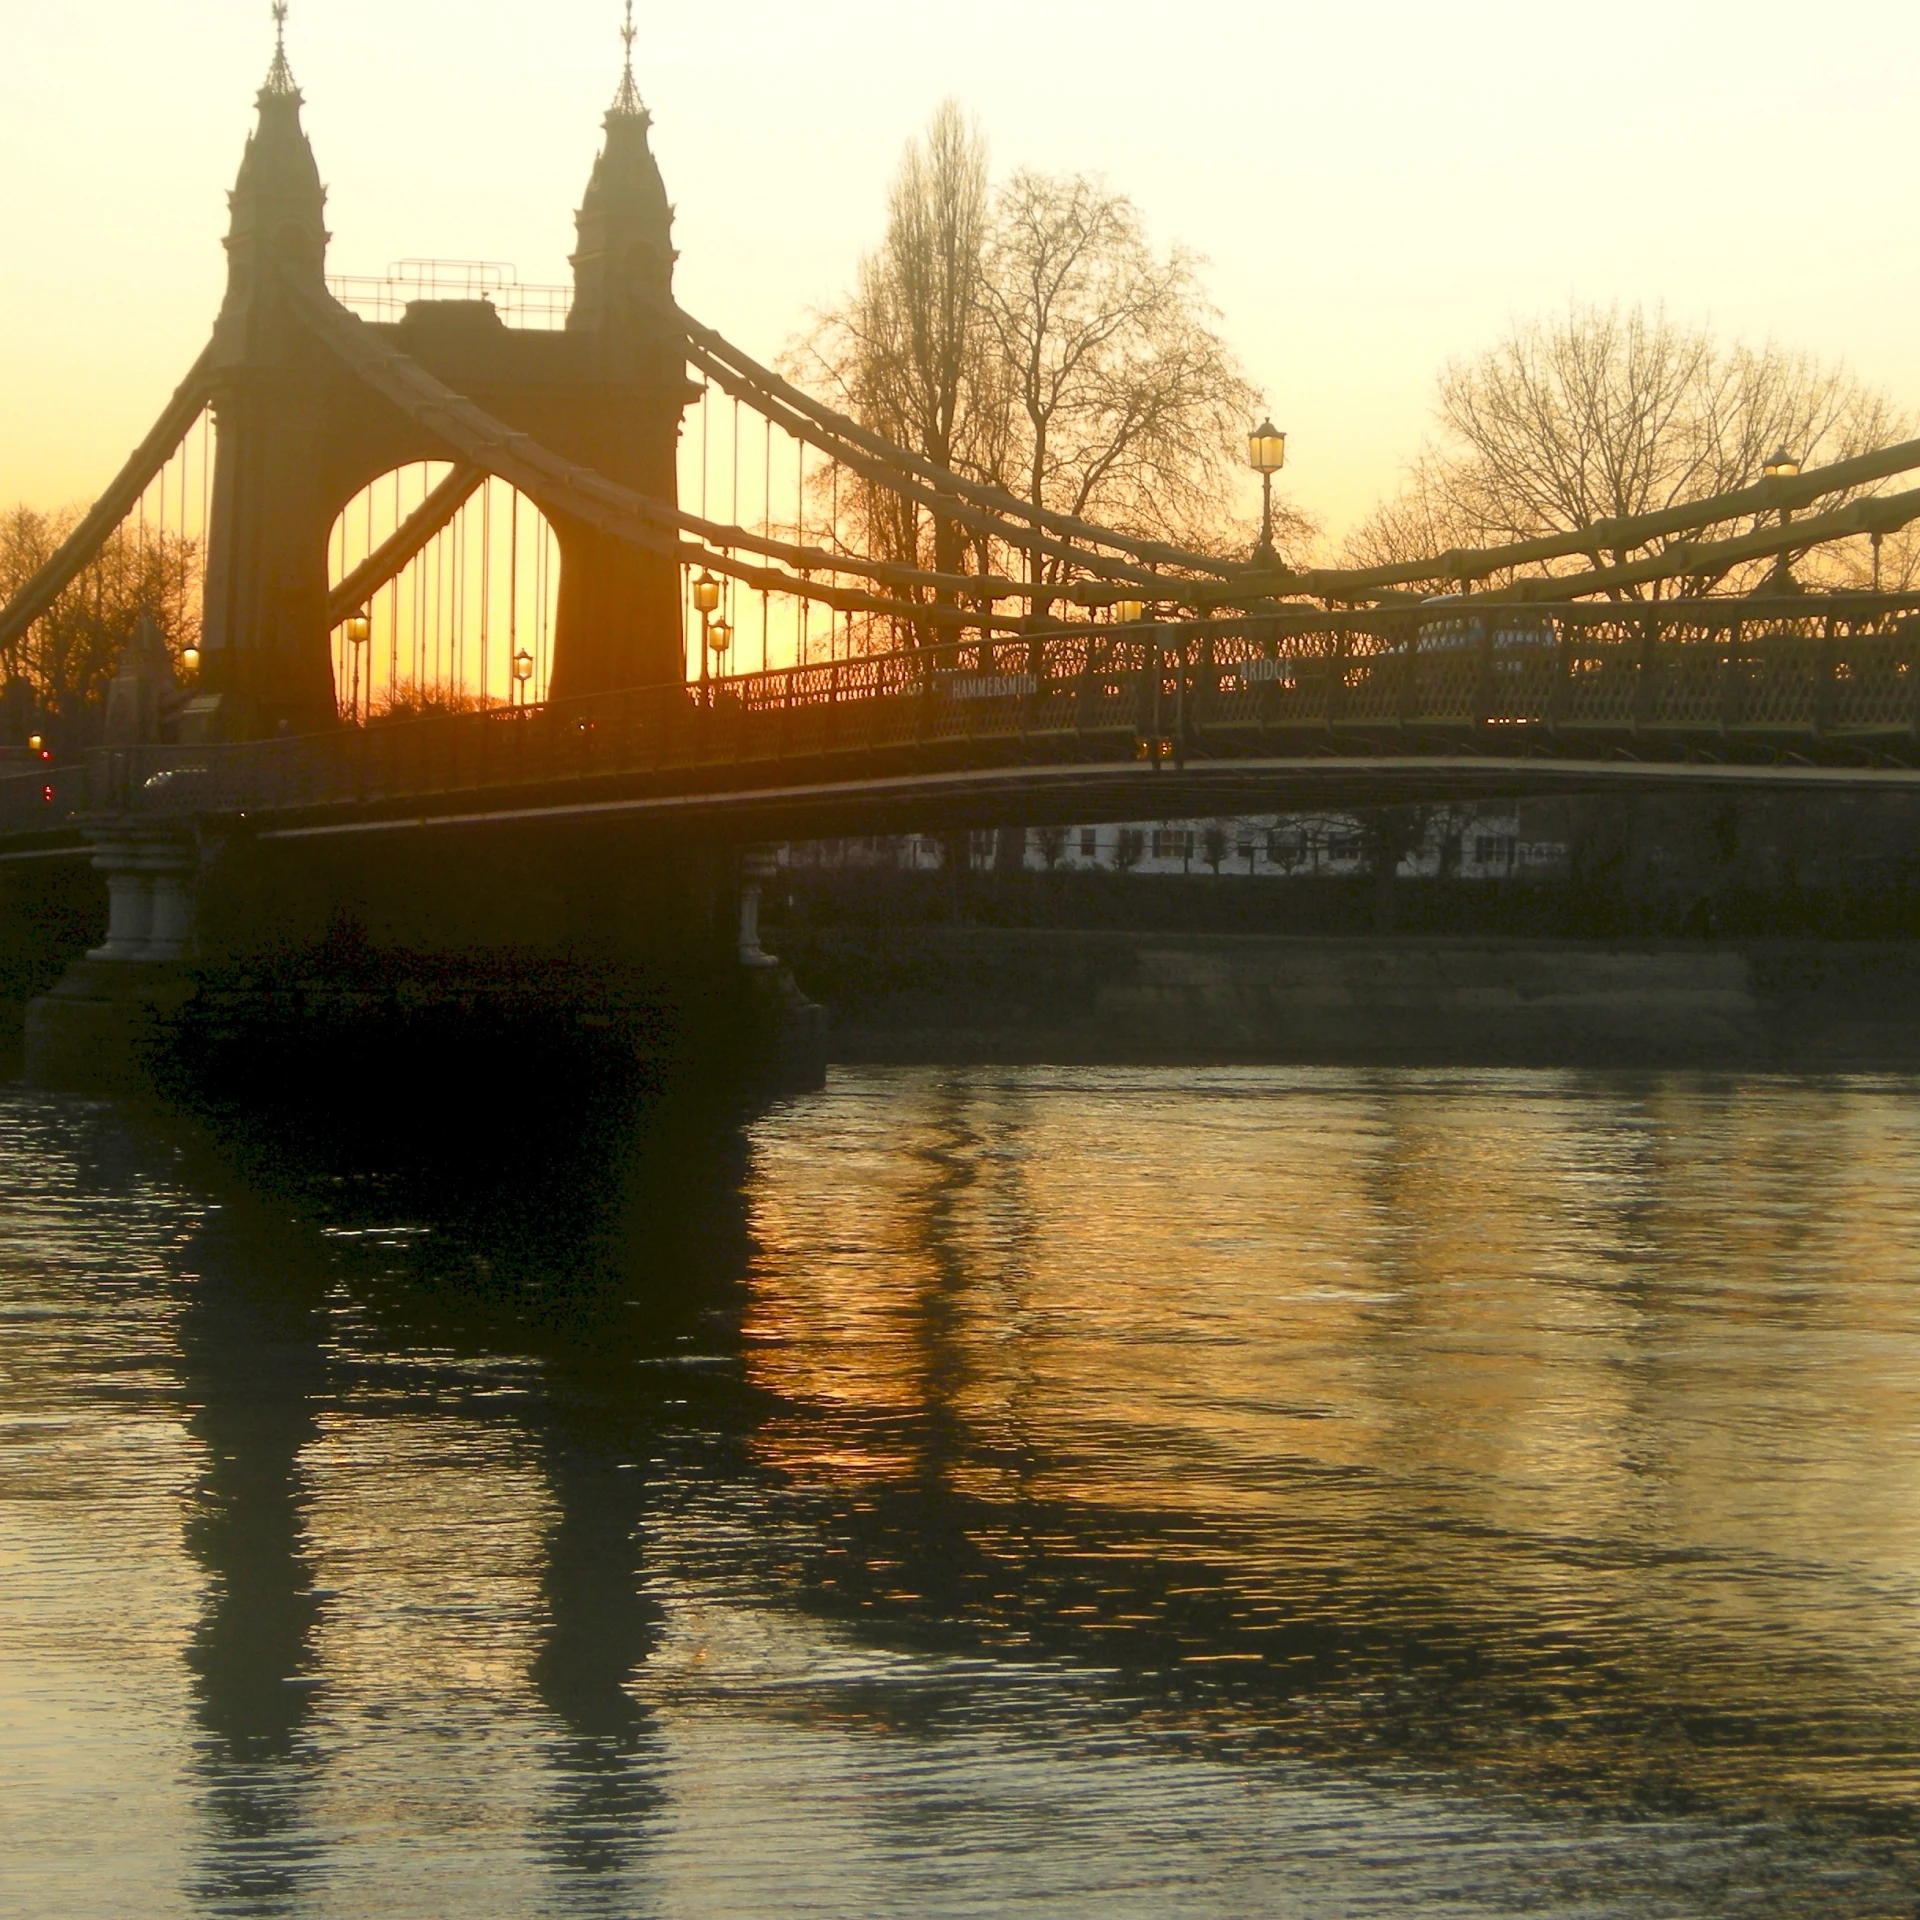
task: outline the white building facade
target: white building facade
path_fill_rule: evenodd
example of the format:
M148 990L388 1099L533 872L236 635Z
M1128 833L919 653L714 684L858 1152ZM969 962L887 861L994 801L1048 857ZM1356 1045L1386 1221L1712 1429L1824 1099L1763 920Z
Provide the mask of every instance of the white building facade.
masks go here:
M1350 877L1369 870L1367 839L1359 817L1335 813L1269 815L1026 829L1021 864L1026 871L1096 871L1234 878ZM1423 839L1400 858L1395 871L1405 878L1450 876L1475 881L1563 878L1568 872L1569 845L1562 839L1526 835L1519 809L1481 808L1468 813L1436 808L1427 815ZM933 834L798 842L780 849L781 864L796 870L877 869L936 871L944 865L944 840ZM970 867L979 873L994 869L999 844L995 831L986 829L967 835Z

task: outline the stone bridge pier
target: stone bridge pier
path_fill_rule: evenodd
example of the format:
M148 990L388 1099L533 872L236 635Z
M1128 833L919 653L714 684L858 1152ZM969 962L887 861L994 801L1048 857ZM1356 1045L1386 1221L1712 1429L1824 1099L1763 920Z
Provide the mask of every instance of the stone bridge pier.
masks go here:
M95 1093L200 1080L245 1099L250 1088L281 1098L303 1087L404 1100L467 1085L478 1099L536 1072L550 1083L633 1070L726 1097L808 1089L824 1077L824 1015L802 997L783 963L760 947L757 899L773 862L750 848L648 842L613 831L529 827L256 838L241 824L162 823L101 816L90 823L93 868L105 878L107 930L26 1013L25 1070L30 1085Z
M26 1019L26 1072L29 1083L42 1088L94 1092L117 1090L137 1084L162 1041L167 1025L193 997L191 970L200 855L192 830L124 826L104 832L94 845L92 864L106 880L108 923L105 939L74 962L52 992L28 1004Z
M92 962L174 963L187 958L193 944L198 857L197 838L190 832L131 826L95 843L92 865L106 876L109 904L109 923L105 940L85 957Z

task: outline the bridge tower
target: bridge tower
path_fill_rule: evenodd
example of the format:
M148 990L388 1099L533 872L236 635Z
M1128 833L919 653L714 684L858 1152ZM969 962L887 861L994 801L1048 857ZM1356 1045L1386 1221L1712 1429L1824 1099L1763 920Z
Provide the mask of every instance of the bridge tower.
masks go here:
M350 372L304 317L326 300L326 193L301 118L302 101L282 44L277 46L230 202L228 291L215 330L211 379L218 445L208 547L202 678L208 730L229 739L322 729L336 718L326 615L328 538L340 509L374 477L406 463L461 455ZM628 60L577 220L574 303L563 334L510 330L486 301L415 300L399 322L369 327L463 396L560 455L660 500L677 499L677 448L683 410L700 391L686 378L684 340L673 306L672 210L648 138L651 121L633 81L629 24ZM562 563L549 693L562 699L684 679L684 650L677 564L550 511Z
M296 316L294 289L325 295L325 191L300 119L302 103L281 41L257 101L257 128L250 134L230 202L227 291L215 328L213 398L217 445L203 612L204 684L220 703L222 731L242 736L285 726L310 731L333 721L334 693L325 639L329 402L337 380Z
M674 319L672 209L648 136L652 120L636 89L632 65L631 6L626 29L627 59L619 90L603 122L605 140L575 220L574 297L567 328L589 358L599 386L612 403L578 424L577 457L600 473L654 499L677 501L677 450L682 413L700 391L687 380L684 337ZM678 563L556 516L562 561L551 699L636 683L624 675L626 654L638 633L671 635L671 646L649 661L648 681L684 677Z

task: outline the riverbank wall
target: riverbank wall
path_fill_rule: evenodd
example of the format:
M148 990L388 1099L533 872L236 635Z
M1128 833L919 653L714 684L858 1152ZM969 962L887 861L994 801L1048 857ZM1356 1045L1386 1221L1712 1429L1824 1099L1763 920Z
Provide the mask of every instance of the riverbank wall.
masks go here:
M1246 1063L1563 1065L1855 1071L1920 1067L1920 947L1909 943L1516 941L1511 939L1347 938L1093 930L845 927L786 930L781 948L805 991L828 1008L830 1059L843 1062L956 1063Z
M830 1057L841 1062L1515 1064L1858 1071L1920 1069L1920 941L1525 938L1507 932L1381 936L1224 930L1207 926L1087 927L866 923L778 925L768 939L828 1016ZM0 1073L18 1072L23 1012L105 928L105 886L84 862L47 862L0 869Z

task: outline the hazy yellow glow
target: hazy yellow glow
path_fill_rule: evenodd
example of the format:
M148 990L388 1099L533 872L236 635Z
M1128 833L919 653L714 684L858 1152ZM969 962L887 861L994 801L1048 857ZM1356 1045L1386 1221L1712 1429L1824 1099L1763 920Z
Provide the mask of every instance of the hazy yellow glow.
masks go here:
M456 694L498 705L545 699L559 583L559 548L537 506L497 478L483 485L428 547L366 603L372 632L358 660L344 626L330 636L337 699L342 712L376 713L396 690L417 697ZM381 477L350 501L336 521L329 542L329 580L335 587L381 545L451 471L450 462L413 463ZM523 650L533 663L525 688L515 691L512 658Z
M1424 1099L1397 1082L1374 1098L1349 1075L1209 1074L1216 1097L1202 1104L1119 1075L1054 1099L973 1076L883 1103L853 1095L810 1109L807 1130L764 1126L754 1201L759 1258L749 1337L759 1383L816 1415L770 1421L762 1442L785 1470L808 1480L879 1486L936 1477L983 1501L1054 1500L1201 1529L1222 1553L1312 1509L1361 1531L1375 1501L1431 1514L1435 1556L1463 1529L1567 1540L1620 1538L1733 1555L1766 1554L1783 1512L1835 1562L1904 1582L1920 1563L1906 1390L1887 1331L1908 1315L1907 1255L1884 1212L1917 1148L1911 1116L1879 1096L1837 1087L1811 1150L1807 1101L1668 1081L1634 1117L1569 1077L1550 1094L1535 1076L1461 1076ZM1834 1274L1832 1288L1808 1286L1802 1320L1781 1316L1780 1273ZM1764 1436L1724 1415L1762 1384L1771 1416ZM1548 1590L1601 1577L1545 1558L1533 1575ZM1819 1382L1847 1379L1852 1423L1842 1437ZM1837 1444L1849 1453L1841 1503L1830 1467L1807 1464ZM1646 1458L1649 1430L1674 1452ZM1714 1604L1751 1611L1750 1592Z
M1909 320L1920 286L1906 209L1920 11L1871 0L1824 20L1781 0L1544 7L1503 0L1306 7L1209 0L1181 9L981 1L966 14L858 0L805 10L752 2L645 12L637 65L678 220L685 304L765 357L843 286L881 222L885 184L902 144L949 91L980 114L998 164L1101 170L1140 201L1157 233L1209 255L1218 305L1289 441L1288 492L1337 526L1364 511L1420 442L1436 364L1571 296L1665 301L1677 314L1843 359L1908 405L1920 400L1920 352ZM0 85L0 163L8 184L7 300L0 309L0 502L58 503L94 493L139 435L201 343L221 291L223 210L271 43L264 0L199 0L189 8L11 8ZM289 39L330 201L334 271L369 273L408 255L510 259L532 281L564 280L571 222L619 67L615 0L539 9L485 0L452 11L424 0L303 0Z

